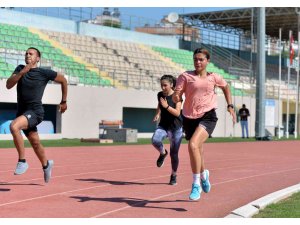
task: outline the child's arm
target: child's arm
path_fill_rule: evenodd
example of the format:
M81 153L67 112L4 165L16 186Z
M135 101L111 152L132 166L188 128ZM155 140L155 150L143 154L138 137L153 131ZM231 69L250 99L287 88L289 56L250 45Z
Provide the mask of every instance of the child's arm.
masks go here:
M172 108L172 107L168 105L167 100L161 97L160 100L160 102L162 106L163 107L171 114L177 117L179 117L181 111L181 107L182 103L181 101L177 102L175 108Z
M155 116L153 119L153 122L157 122L159 120L161 111L158 103Z

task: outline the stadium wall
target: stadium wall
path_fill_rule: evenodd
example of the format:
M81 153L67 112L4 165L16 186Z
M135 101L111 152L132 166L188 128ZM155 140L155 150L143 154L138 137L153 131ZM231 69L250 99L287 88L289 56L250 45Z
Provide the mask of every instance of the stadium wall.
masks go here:
M4 9L0 9L0 22L3 23L8 23L14 25L29 27L34 27L40 29L47 29L55 31L63 32L76 33L77 30L77 26L75 21L69 20L52 17L48 17L46 16L17 11Z
M117 40L138 43L148 45L170 48L179 49L179 40L174 37L164 37L162 36L143 33L127 30L102 26L80 22L80 23L70 20L46 16L11 10L4 9L0 9L0 22L5 23L22 26L29 27L34 27L40 29L45 29L53 31L64 32L91 36Z
M68 85L68 109L61 117L61 138L97 138L99 134L99 122L102 120L123 120L123 107L132 108L141 108L154 110L157 107L156 92L150 91L129 90L125 90L109 88L74 86ZM61 101L61 89L60 85L54 84L48 84L45 90L43 98L43 104L56 105ZM0 80L0 103L16 103L17 98L16 91L16 87L9 90L6 89L6 80ZM11 139L10 135L1 135L1 139Z
M123 115L124 108L150 109L153 113L157 105L157 93L153 91L135 90L125 90L110 88L75 86L68 85L68 109L61 117L61 134L51 135L45 136L46 139L55 137L70 138L96 138L99 134L99 129L98 125L101 120L123 120ZM218 96L218 105L217 114L219 119L215 130L212 137L229 137L231 136L240 137L241 133L240 122L233 127L231 119L226 109L227 104L224 100L224 96ZM248 97L234 97L235 106L240 107L244 103L250 110L251 115L249 125L250 136L254 136L255 132L254 126L255 122L255 99ZM50 84L46 87L43 99L43 104L58 105L61 99L61 92L60 85L54 84ZM0 103L16 103L17 96L15 87L8 91L5 86L5 80L0 80ZM139 133L139 137L151 137L151 133ZM10 134L1 135L1 139L12 139ZM277 123L277 109L278 105L276 101L275 116L275 126ZM268 127L269 131L274 135L274 127ZM136 127L129 127L134 129ZM149 122L147 118L147 123Z

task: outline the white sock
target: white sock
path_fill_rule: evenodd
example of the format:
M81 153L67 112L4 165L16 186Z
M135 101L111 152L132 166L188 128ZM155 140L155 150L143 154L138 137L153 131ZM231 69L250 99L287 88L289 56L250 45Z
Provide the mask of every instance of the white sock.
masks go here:
M194 184L198 184L200 187L200 174L193 174L193 182Z
M174 172L172 169L172 175L175 175L176 177L177 173L178 172Z
M203 171L201 174L201 180L206 180L207 178L207 174Z

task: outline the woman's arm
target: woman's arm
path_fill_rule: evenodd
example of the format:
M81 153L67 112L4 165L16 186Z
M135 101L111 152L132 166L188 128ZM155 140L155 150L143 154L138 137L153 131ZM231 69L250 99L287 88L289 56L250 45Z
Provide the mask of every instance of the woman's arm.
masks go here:
M180 115L181 110L181 106L182 102L181 101L177 102L175 108L174 108L169 105L168 104L167 100L161 97L160 100L160 102L162 106L163 107L171 114L177 117Z
M174 103L181 102L182 102L182 96L185 90L186 86L186 79L182 73L178 78L176 82L176 86L174 90L174 94L172 95L172 99Z
M236 121L236 115L234 111L234 108L232 102L232 98L230 88L228 84L224 87L220 87L222 90L224 94L227 104L227 110L230 114L232 117L233 122L235 125Z
M156 113L153 119L153 122L157 122L159 120L161 112L159 105L159 103L157 106Z

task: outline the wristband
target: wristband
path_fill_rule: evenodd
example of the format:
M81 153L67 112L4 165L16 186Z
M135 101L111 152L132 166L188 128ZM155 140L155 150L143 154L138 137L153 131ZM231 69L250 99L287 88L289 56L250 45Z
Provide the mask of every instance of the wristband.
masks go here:
M60 104L64 104L68 102L66 101L61 101Z
M165 108L167 111L170 106L169 105Z
M227 109L231 108L234 109L234 105L232 104L228 104Z

